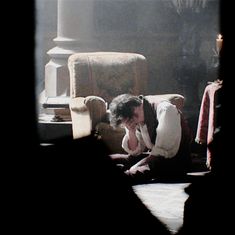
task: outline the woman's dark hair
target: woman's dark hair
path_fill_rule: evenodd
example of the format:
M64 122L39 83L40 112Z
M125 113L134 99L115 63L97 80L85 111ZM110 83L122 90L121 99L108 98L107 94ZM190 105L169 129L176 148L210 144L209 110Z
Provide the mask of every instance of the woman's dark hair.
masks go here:
M142 100L140 97L129 94L123 94L118 96L113 99L109 106L110 115L109 117L111 126L116 127L121 124L121 122L125 119L131 119L133 116L134 108L140 106L142 102Z

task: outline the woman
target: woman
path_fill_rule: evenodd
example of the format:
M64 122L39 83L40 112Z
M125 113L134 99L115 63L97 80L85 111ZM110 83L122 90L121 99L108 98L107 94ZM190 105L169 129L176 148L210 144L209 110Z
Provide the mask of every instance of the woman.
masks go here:
M125 173L130 176L134 183L144 182L160 176L168 177L177 176L184 174L188 171L191 162L190 159L190 148L192 137L189 129L186 123L177 107L166 100L159 101L158 96L135 96L128 94L123 94L114 98L110 104L110 122L112 126L124 125L126 132L122 142L122 147L129 154L123 155L119 155L117 154L111 155L111 158L124 169Z

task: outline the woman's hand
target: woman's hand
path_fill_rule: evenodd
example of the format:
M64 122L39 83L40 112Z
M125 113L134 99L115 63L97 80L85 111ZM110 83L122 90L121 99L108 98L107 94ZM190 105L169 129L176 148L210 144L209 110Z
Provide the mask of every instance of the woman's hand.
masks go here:
M131 120L128 120L123 123L127 129L131 132L135 133L137 125L137 123L132 120L134 119L129 119Z
M128 119L123 122L123 124L129 131L129 136L128 145L129 149L133 151L137 148L138 144L138 140L136 136L136 132L137 124L133 119Z

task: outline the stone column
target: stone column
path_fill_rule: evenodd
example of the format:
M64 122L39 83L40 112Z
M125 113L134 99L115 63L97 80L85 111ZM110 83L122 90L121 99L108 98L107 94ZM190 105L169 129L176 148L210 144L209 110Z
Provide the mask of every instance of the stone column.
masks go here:
M57 5L58 14L57 31L57 36L53 41L55 42L56 46L47 52L51 59L45 67L45 89L40 98L40 102L43 108L42 113L48 116L52 117L51 121L70 120L69 104L70 88L69 73L67 65L68 57L75 52L94 51L92 38L93 26L93 8L94 0L58 0Z

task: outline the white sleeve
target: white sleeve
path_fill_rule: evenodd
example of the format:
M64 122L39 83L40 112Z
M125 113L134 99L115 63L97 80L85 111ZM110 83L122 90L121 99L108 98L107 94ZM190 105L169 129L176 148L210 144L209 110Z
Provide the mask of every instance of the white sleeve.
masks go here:
M161 155L167 158L171 158L175 156L176 155L180 145L181 137L182 133L181 132L181 117L179 112L175 105L172 104L168 102L165 101L158 104L157 111L158 126L156 130L157 134L155 144L152 149L151 154L155 156Z
M136 130L136 136L138 140L138 144L137 148L133 151L134 150L129 149L128 145L129 135L129 130L126 128L125 127L126 133L122 141L122 147L128 154L135 155L141 154L144 150L146 146L145 145L142 138L140 131Z

